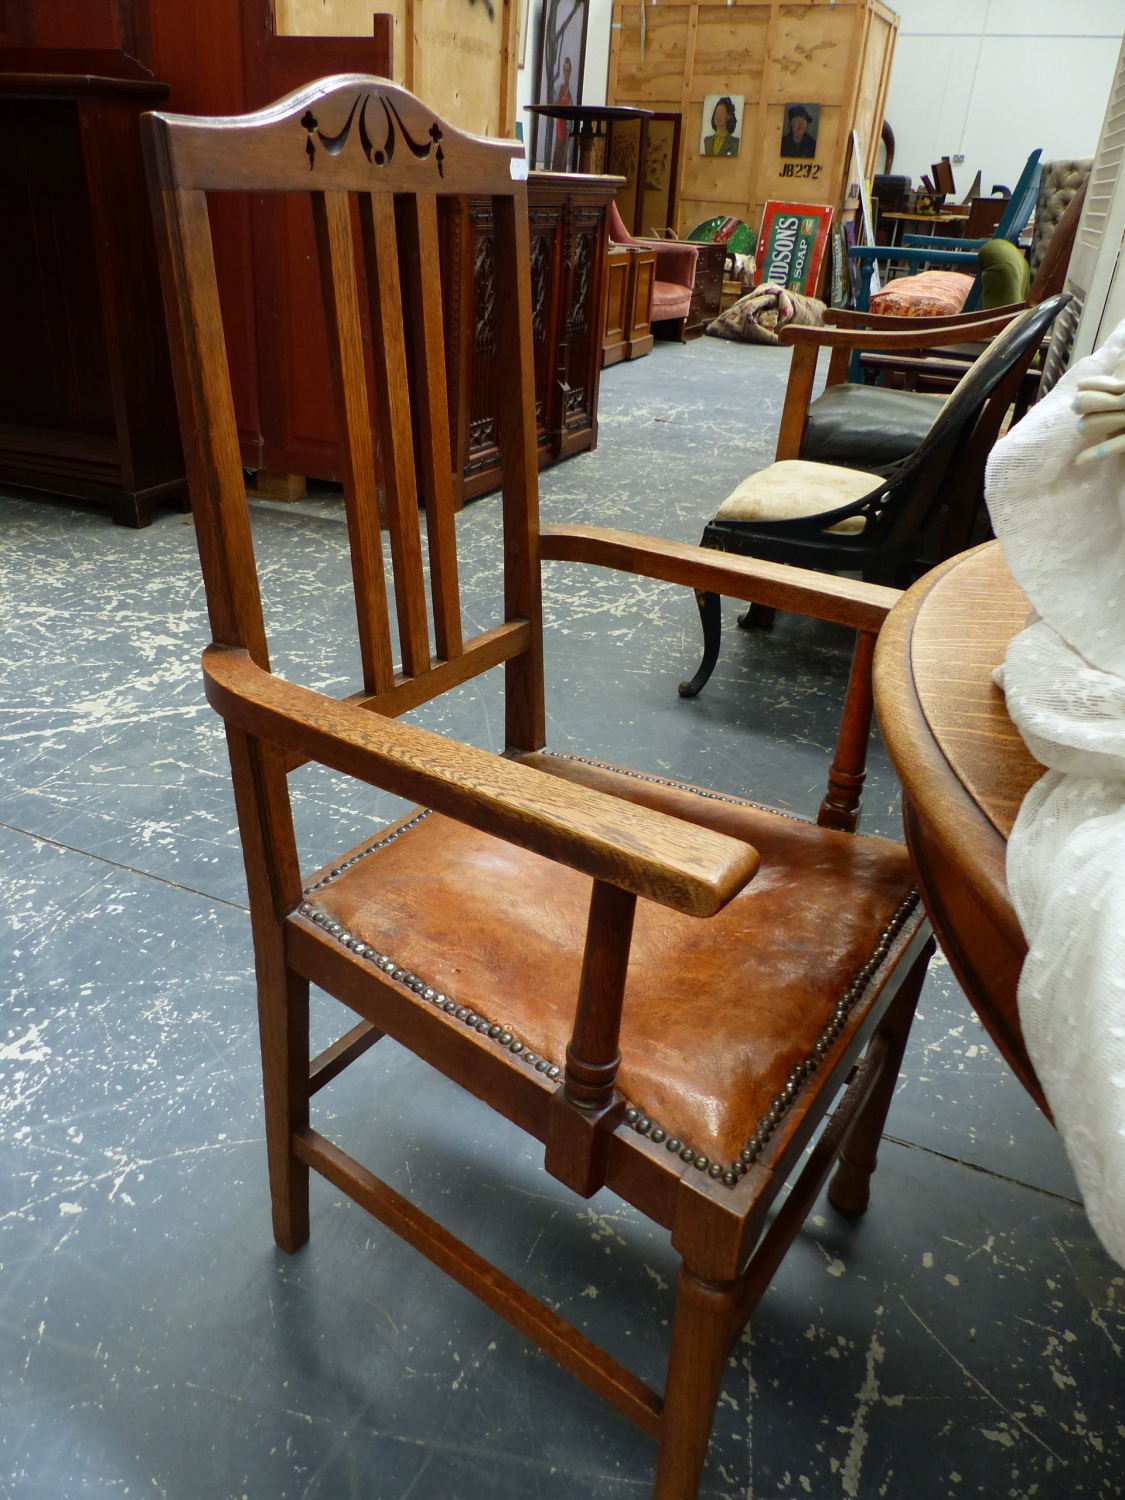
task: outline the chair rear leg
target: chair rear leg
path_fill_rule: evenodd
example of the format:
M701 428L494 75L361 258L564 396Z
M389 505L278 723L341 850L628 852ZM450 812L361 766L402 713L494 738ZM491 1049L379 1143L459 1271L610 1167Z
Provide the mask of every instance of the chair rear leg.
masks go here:
M293 1155L290 1148L291 1132L309 1124L309 981L287 969L283 976L259 976L258 1008L263 1070L266 1137L274 1238L279 1246L291 1254L309 1239L309 1167Z
M881 1075L849 1136L828 1189L829 1201L839 1212L861 1215L869 1205L870 1180L877 1163L878 1148L897 1081L920 991L934 947L932 938L923 949L888 1010L879 1029L890 1043Z
M679 684L678 691L681 697L695 697L710 678L718 658L721 639L721 600L718 594L696 590L695 595L700 617L704 640L703 658L693 678Z
M761 629L767 631L772 630L777 612L775 608L754 603L750 603L748 609L737 618L738 625L745 629Z
M735 1302L734 1283L714 1283L698 1278L683 1264L678 1272L678 1295L663 1409L662 1434L653 1500L696 1500L706 1455L726 1357Z

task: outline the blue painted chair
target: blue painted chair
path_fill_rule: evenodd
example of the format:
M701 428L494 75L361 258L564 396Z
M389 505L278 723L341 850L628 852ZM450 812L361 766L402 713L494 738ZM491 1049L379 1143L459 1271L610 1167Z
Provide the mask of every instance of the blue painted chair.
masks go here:
M907 234L901 246L857 246L848 248L848 257L855 267L856 311L867 312L870 305L872 269L878 261L904 263L916 269L954 269L973 274L977 278L962 309L966 314L980 308L981 284L978 272L977 252L986 241L951 241L947 238ZM1017 241L1033 212L1038 193L1042 148L1037 148L1029 157L995 234L994 238ZM859 379L858 366L849 378ZM952 242L957 249L949 249Z

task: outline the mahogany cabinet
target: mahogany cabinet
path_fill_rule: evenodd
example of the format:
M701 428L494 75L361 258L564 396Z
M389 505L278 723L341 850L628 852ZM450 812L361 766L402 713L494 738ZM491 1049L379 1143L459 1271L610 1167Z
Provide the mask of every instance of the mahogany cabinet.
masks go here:
M326 73L391 71L391 15L372 13L372 37L276 36L270 0L0 0L0 104L7 148L0 170L0 267L0 478L108 503L116 520L146 525L154 500L183 490L183 465L170 378L147 190L141 162L138 117L144 109L166 108L185 113L233 114L257 108ZM243 461L249 468L339 479L338 448L309 202L213 194L212 232Z
M540 468L596 445L598 395L606 312L607 208L622 180L610 177L532 172L528 179L533 341ZM510 293L496 282L491 202L442 199L442 277L455 486L459 503L496 489L500 483L497 390L504 373L497 368L493 316L496 299Z
M0 50L0 124L5 144L0 165L0 480L107 505L117 523L147 525L155 502L186 497L186 484L138 127L140 112L162 106L169 89L120 54L94 51L66 54L68 66L89 71L54 74L32 71L44 53Z

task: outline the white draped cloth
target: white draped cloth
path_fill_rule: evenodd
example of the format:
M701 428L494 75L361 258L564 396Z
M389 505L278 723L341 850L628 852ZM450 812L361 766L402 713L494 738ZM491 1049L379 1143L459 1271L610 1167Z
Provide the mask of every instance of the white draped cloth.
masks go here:
M1091 1223L1110 1254L1125 1265L1125 451L1090 451L1091 435L1105 435L1112 418L1082 419L1074 408L1104 411L1110 398L1083 392L1125 392L1125 322L1099 351L1078 363L992 452L985 486L990 515L1008 566L1034 607L1028 625L1012 642L998 677L1008 708L1030 751L1048 770L1024 799L1008 844L1006 878L1029 949L1018 988L1020 1020L1027 1048L1068 1151Z

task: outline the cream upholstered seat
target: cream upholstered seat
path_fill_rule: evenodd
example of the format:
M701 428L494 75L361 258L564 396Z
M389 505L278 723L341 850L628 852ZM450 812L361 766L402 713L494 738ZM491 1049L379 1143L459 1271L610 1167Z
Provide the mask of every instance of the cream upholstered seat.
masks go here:
M782 460L749 476L724 500L717 513L715 520L771 521L788 520L829 512L862 498L886 482L883 476L859 470L800 460ZM845 518L826 530L854 535L863 530L866 523L863 515Z

